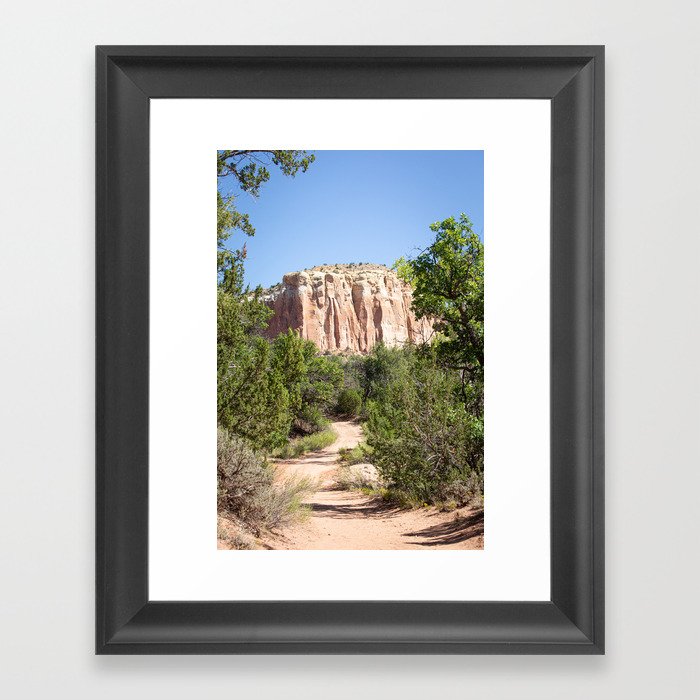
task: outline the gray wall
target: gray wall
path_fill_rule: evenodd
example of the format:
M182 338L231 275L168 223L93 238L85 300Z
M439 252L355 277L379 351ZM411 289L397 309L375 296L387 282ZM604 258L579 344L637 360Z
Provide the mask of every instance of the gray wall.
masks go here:
M551 0L470 2L369 0L270 2L151 0L29 2L4 5L0 30L0 140L0 305L1 311L0 432L2 551L0 660L3 690L12 698L142 698L243 697L322 698L427 697L530 698L689 698L697 650L697 531L699 399L698 178L698 63L698 3L602 0L574 3ZM93 654L93 45L101 43L485 43L603 43L607 45L607 217L608 655L603 658L443 658L309 657L95 658Z

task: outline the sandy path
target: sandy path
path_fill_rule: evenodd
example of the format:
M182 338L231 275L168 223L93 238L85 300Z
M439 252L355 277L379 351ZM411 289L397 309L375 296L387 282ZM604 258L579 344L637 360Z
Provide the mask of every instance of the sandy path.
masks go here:
M449 513L439 512L433 509L401 510L358 492L337 490L334 479L339 449L357 446L362 437L362 428L355 423L340 421L332 424L338 435L336 442L324 450L275 463L282 475L308 476L319 481L319 489L305 501L312 509L309 520L267 540L265 545L273 549L298 549L307 550L346 549L362 550L367 549L483 549L483 515L479 512L465 508Z

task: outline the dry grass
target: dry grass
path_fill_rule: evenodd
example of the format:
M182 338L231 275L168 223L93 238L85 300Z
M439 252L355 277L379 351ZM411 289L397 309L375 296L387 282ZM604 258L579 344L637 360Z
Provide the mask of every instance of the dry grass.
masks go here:
M362 442L352 448L341 448L339 451L339 462L344 465L351 465L363 463L371 463L372 449L366 443Z
M217 520L217 538L219 542L219 548L239 550L251 550L258 549L258 545L254 536L246 530L245 526L239 521L231 517L225 517L219 516Z
M250 449L243 440L220 429L218 435L217 471L218 475L218 510L220 514L231 516L245 525L248 530L258 537L264 529L270 530L281 527L304 517L307 509L302 502L306 495L314 491L316 485L309 479L292 477L282 481L276 480L274 467L259 454Z
M345 490L358 490L369 489L373 490L379 488L379 480L376 471L371 464L363 464L341 465L337 470L335 474L335 481L338 487Z
M272 454L273 458L288 459L298 457L308 452L318 451L333 444L337 438L337 434L331 427L322 431L291 440L287 444L280 448L275 449Z

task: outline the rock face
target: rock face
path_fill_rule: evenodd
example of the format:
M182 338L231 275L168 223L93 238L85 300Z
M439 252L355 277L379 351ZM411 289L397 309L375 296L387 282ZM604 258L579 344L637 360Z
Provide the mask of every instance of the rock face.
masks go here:
M320 350L334 353L365 354L381 340L388 346L399 346L409 342L419 343L431 337L432 325L428 319L417 320L411 309L412 294L410 286L398 278L394 272L382 265L352 264L319 266L306 270L285 274L281 283L264 292L263 300L274 312L267 331L268 337L273 338L291 328L300 333L303 338L313 341Z

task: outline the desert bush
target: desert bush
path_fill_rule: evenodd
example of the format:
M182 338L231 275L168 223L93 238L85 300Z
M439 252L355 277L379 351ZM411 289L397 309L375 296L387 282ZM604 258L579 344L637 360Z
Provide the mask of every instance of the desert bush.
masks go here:
M243 438L256 449L269 451L284 444L293 434L321 432L329 423L323 414L335 405L337 393L343 383L343 369L337 358L320 356L313 342L305 340L291 330L280 335L271 343L259 335L267 323L269 310L258 298L258 292L236 294L218 289L217 358L217 424L234 434Z
M247 327L241 318L247 319L244 307L253 303L239 300L220 290L218 294L217 395L217 424L229 431L244 438L257 449L270 449L284 442L290 431L292 420L289 394L280 373L271 366L271 353L269 343L260 337L247 335Z
M294 432L298 433L309 434L317 433L322 431L328 429L330 422L323 414L321 410L317 406L311 405L302 405L294 419L293 426Z
M272 456L276 458L287 459L297 457L307 452L311 452L323 449L332 444L338 438L336 433L333 429L329 428L319 432L314 433L290 440L289 442L273 451Z
M432 318L435 335L433 349L444 367L451 367L460 372L462 388L461 397L464 404L475 414L483 414L484 346L484 246L465 213L433 223L430 228L435 235L432 243L414 258L400 258L394 265L397 275L413 287L412 309L418 318Z
M336 407L336 413L342 416L353 417L359 415L362 405L362 398L360 394L356 389L346 388L339 392Z
M390 373L382 372L385 382L381 390L366 403L368 444L373 450L372 461L385 481L388 492L396 498L415 503L440 503L448 497L460 506L474 499L483 479L483 417L471 413L460 399L462 390L459 372L437 365L429 353L414 352L401 351L399 361L381 364L392 368Z
M217 438L217 475L218 479L217 502L219 512L231 514L240 520L255 534L259 535L263 528L274 529L292 521L303 513L302 499L315 487L308 479L291 479L275 482L274 468L258 453L249 447L243 439L219 428Z
M437 498L440 503L447 505L454 504L455 507L463 505L468 505L476 507L483 507L484 480L483 476L483 472L473 471L464 478L440 486L437 490Z
M402 349L386 347L383 343L378 343L367 356L360 358L352 369L354 375L361 388L365 401L385 402L388 397L388 391L392 385L410 372L409 368L414 359L415 349L410 346Z

